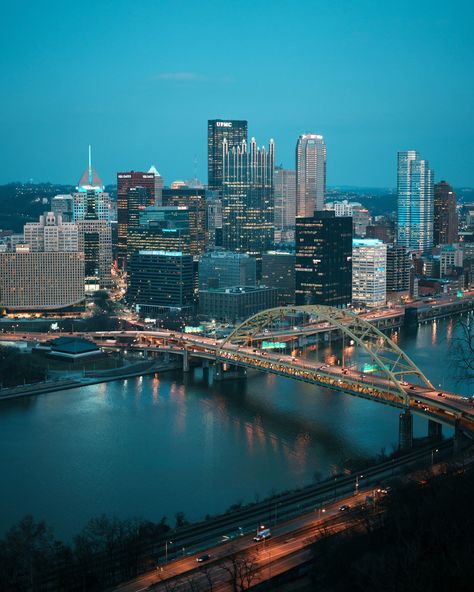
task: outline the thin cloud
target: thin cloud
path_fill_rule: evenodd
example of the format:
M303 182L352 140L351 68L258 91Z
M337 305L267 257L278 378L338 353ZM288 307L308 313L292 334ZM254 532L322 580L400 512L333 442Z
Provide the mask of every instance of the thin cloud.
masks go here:
M193 81L200 80L203 78L200 74L192 72L167 72L158 74L154 77L156 80L173 81Z

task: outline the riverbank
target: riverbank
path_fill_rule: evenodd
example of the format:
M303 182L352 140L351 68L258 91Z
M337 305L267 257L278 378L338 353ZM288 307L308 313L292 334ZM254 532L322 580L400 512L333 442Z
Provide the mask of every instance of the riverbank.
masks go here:
M23 397L34 396L51 392L67 390L108 382L163 372L176 370L181 368L181 364L174 362L151 362L147 361L129 365L124 367L92 373L88 373L84 376L73 379L67 379L57 378L40 383L36 383L9 388L0 389L0 401L5 400Z

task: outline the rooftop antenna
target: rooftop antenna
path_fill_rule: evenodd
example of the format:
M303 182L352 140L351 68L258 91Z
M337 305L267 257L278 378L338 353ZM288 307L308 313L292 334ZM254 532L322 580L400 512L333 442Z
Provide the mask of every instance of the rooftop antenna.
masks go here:
M93 177L91 159L91 145L89 145L88 150L89 158L88 165L88 169L89 185L92 186L93 181Z
M197 154L194 155L193 164L193 169L194 179L197 179L197 169L198 161Z

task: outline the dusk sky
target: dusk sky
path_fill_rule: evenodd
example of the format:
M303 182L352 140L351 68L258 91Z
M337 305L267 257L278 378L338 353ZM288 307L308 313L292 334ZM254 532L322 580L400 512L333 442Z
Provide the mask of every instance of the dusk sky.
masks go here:
M250 132L261 145L273 137L276 143L276 162L293 169L295 144L300 132L323 133L328 147L328 185L394 186L396 182L396 151L416 148L435 170L435 180L445 179L456 186L474 186L474 123L473 4L468 1L407 0L297 1L268 0L212 1L147 0L19 1L2 2L2 33L0 37L0 132L0 183L30 180L75 184L86 165L88 143L93 145L94 165L105 183L114 182L117 170L146 170L153 163L168 182L192 177L196 155L198 176L207 183L207 118L248 119Z

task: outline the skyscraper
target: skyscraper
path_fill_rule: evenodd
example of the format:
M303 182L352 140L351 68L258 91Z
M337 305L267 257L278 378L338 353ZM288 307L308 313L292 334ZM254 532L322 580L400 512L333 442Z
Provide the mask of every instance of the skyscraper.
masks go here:
M173 189L162 189L162 206L187 208L189 218L190 250L191 255L198 256L204 252L206 243L206 193L205 189L193 189L186 187L181 187Z
M456 196L450 184L443 180L434 186L434 226L433 241L435 246L446 244L452 244L458 242L458 217L456 207Z
M131 171L117 173L117 210L118 232L117 257L117 262L120 269L126 269L127 255L127 233L129 225L134 226L138 226L139 212L146 207L155 205L155 199L156 181L154 172L142 172Z
M296 259L295 270L295 301L297 305L310 304L319 304L340 307L345 307L351 302L352 268L352 219L348 217L335 217L334 211L320 211L309 217L297 217L295 232Z
M274 210L275 232L275 242L286 242L294 239L294 232L296 209L296 170L283 169L281 166L274 169Z
M352 260L352 300L354 304L370 307L377 307L385 305L386 301L386 271L387 245L376 239L353 239Z
M223 175L223 143L225 138L229 149L239 145L244 141L247 142L248 136L248 123L244 120L229 120L215 119L213 120L208 120L208 185L209 189L218 191L222 189Z
M73 195L73 221L84 220L92 198L96 201L94 207L97 218L103 220L110 221L111 217L111 207L109 194L104 191L105 187L92 165L91 150L91 146L89 146L89 157L88 166L84 171L77 184L76 191Z
M397 219L398 227L397 232L398 244L414 250L424 251L431 248L433 243L433 172L429 167L428 161L420 159L418 151L411 150L398 153L397 184L397 206L398 210Z
M263 252L270 249L274 240L274 206L273 183L274 159L274 142L270 140L268 149L257 147L256 140L252 138L249 150L245 141L241 145L231 148L224 139L222 208L223 246L228 250L238 252L244 252L257 258L257 278L260 278L259 263Z
M326 147L323 136L311 133L301 134L298 140L296 148L296 216L307 217L312 216L315 211L323 211L326 188Z

